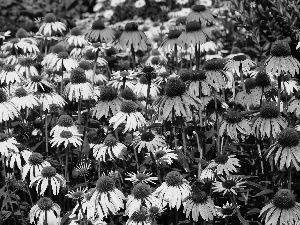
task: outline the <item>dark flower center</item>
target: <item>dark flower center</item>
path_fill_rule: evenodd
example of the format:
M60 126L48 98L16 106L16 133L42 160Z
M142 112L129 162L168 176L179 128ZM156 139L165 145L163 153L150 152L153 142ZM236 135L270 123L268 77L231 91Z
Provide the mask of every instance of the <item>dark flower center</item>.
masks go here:
M133 22L129 22L131 23L127 23L125 26L125 31L128 32L133 32L138 31L138 27L137 23Z
M63 59L68 59L69 58L69 54L66 52L62 52L58 53L58 58Z
M129 76L131 74L127 71L121 71L120 74L120 76L125 77Z
M107 136L104 141L104 144L109 147L113 147L116 146L117 142L116 138L114 138L114 137L110 135L111 136Z
M194 5L193 7L192 5L192 10L196 12L202 12L206 10L206 7L203 5Z
M226 189L230 189L234 187L236 184L237 183L233 180L227 180L223 182L222 183L222 187Z
M174 30L170 30L168 34L168 38L171 39L177 39L181 34L183 32L175 29Z
M230 110L227 112L227 116L226 114L225 118L228 123L237 123L241 121L242 121L242 116L240 112L234 110Z
M161 55L159 51L157 50L159 49L154 49L153 51L152 49L151 55L156 56L160 56ZM145 72L144 69L146 67L151 67L148 69L152 70L149 72L154 72L155 70L156 69L150 66L146 66L143 68L143 72ZM148 70L147 68L146 70Z
M182 81L186 82L186 81L190 80L192 72L192 71L189 70L185 68L184 68L179 71L179 75Z
M245 61L247 59L246 55L237 55L233 57L232 56L232 60L237 61Z
M87 49L85 55L87 60L95 60L97 56L96 53L97 52L95 52L91 49Z
M39 153L33 153L29 156L28 160L31 165L40 165L44 160L43 161L43 156Z
M62 127L71 127L73 124L73 119L68 115L61 115L58 120L57 124Z
M56 175L56 169L54 167L50 166L47 166L43 168L41 172L41 175L45 178L50 178Z
M19 43L20 40L18 38L14 38L9 41L13 44L15 44ZM13 51L12 55L14 53Z
M148 220L148 216L146 211L142 210L140 211L136 211L132 214L131 219L133 221L137 223L137 224L141 223L142 224Z
M263 104L260 110L260 114L262 118L266 118L266 119L270 118L274 118L278 117L280 113L278 109L276 104L271 102Z
M44 21L45 19L45 23L51 23L56 22L56 16L54 14L50 13L49 13L45 16Z
M133 113L137 111L137 106L134 102L130 100L125 100L127 101L122 102L121 107L121 111L128 114Z
M186 18L188 17L182 16L184 17L180 17L176 19L176 24L177 26L181 24L183 25L186 24Z
M5 65L3 66L3 70L7 72L11 72L15 71L15 66L10 64Z
M37 204L41 210L46 211L47 211L51 209L52 209L53 205L54 205L52 200L50 198L44 197L40 199L37 203Z
M155 138L155 135L151 132L143 132L141 136L141 140L143 141L150 142Z
M285 130L281 131L280 135L279 133L278 142L279 144L284 147L290 147L297 146L299 143L299 135L297 131L295 129L291 128L286 128Z
M286 41L278 40L280 41L275 41L272 45L270 52L272 56L279 57L286 57L291 55L291 50L289 45Z
M202 204L206 202L208 198L207 194L203 191L199 191L201 192L196 192L192 193L191 198L193 201L194 202L200 204Z
M249 78L245 80L245 87L247 92L248 92L256 87L256 78Z
M82 32L80 28L76 27L75 27L73 28L72 28L70 32L71 34L71 35L75 36L79 36L82 35Z
M146 76L142 75L139 79L139 81L141 84L148 85L148 78L147 80Z
M172 172L169 172L166 176L165 180L167 185L170 186L179 186L183 184L183 178L181 174L179 172L175 171L170 171Z
M16 38L21 38L19 39L23 38L27 38L28 36L28 34L26 30L22 28L18 29L18 31L16 33Z
M105 25L104 24L101 20L96 20L98 21L94 21L92 25L92 29L95 30L101 30L105 29Z
M228 156L226 155L220 155L215 158L215 163L220 164L224 164L228 162Z
M201 23L196 21L190 21L192 22L188 22L186 25L186 32L193 32L200 31L201 29Z
M259 71L261 72L258 72L255 78L256 82L256 85L261 87L265 87L270 85L271 82L268 74L264 71Z
M272 203L278 208L282 209L286 209L286 210L290 209L294 207L296 203L295 198L293 194L290 190L286 189L282 189L278 191L273 198Z
M29 58L22 58L19 60L19 64L24 67L29 67L33 65L34 65L34 63L33 59Z
M296 92L295 97L296 99L300 99L300 90Z
M86 77L85 73L83 69L78 67L79 68L76 68L71 71L71 75L70 77L71 83L75 84L86 83Z
M137 172L136 177L139 181L141 181L145 180L149 178L149 176L143 173L138 173Z
M139 184L135 185L132 191L132 193L135 199L144 199L148 197L151 193L151 189L149 185L141 183L137 183Z
M157 215L161 212L160 211L159 207L155 206L151 206L149 209L149 212L150 216L154 217L159 216Z
M201 192L201 191L203 188L205 184L205 182L198 180L194 182L191 186L192 192Z
M72 195L73 198L76 199L82 199L84 197L84 193L81 191L76 191L78 192L74 192Z
M160 57L159 56L155 56L151 59L151 63L154 65L159 65L162 61Z
M205 61L203 69L209 71L218 71L223 70L225 63L224 59L212 59Z
M241 53L241 51L239 47L234 46L231 51L231 54L237 54Z
M226 208L221 209L222 214L226 216L232 215L234 210L234 209L230 207L226 207Z
M186 90L186 86L184 82L181 80L177 78L172 78L170 79L169 79L166 85L166 95L170 97L174 97L183 95L184 94Z
M103 101L111 101L117 98L118 95L117 90L109 86L104 86L101 90L100 96L100 100Z
M125 100L129 100L136 101L137 98L134 92L129 88L125 88L125 89L121 91L121 97L125 99Z
M160 159L161 158L167 154L165 151L161 150L157 150L155 153L155 157L156 159Z
M207 76L206 75L206 71L202 70L198 70L196 71L192 71L191 75L190 76L190 80L193 81L201 81L205 80Z
M85 60L84 60L79 63L79 67L86 71L89 70L91 70L91 66L89 62Z
M2 89L0 89L0 103L6 102L7 100L7 96L6 92Z
M60 137L64 139L68 139L72 137L73 137L73 136L72 132L68 131L63 131L60 133Z
M15 94L15 96L20 98L23 97L27 96L27 92L23 87L19 87L21 88L16 89Z
M66 50L64 46L60 44L56 44L52 49L52 52L53 54L57 54L61 52L66 52Z
M7 138L9 138L7 134L3 133L0 133L0 142L5 142L5 141L9 139Z
M169 77L170 75L170 73L168 72L163 72L160 74L160 78L161 77L165 79Z
M103 176L99 178L97 182L96 186L98 190L98 191L103 193L113 191L115 187L115 183L113 179L111 177L107 176Z
M282 75L282 80L283 82L287 82L291 80L291 76L289 75L284 75L283 77Z

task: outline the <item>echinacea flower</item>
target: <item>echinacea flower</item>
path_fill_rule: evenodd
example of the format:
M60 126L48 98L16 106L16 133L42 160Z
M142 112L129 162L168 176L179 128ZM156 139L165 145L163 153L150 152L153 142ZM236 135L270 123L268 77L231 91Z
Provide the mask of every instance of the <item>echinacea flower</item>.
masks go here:
M44 197L40 199L39 199L37 203L31 208L30 213L29 212L30 223L34 223L36 225L42 225L46 224L51 225L59 225L60 223L60 213L61 209L59 205L53 202L50 198Z
M271 73L275 74L276 73L280 74L283 72L291 74L291 76L294 76L299 73L300 64L298 60L291 55L291 50L289 45L286 41L282 40L278 40L273 43L270 51L270 55L265 62L266 69L267 73Z
M5 40L5 38L10 36L11 31L7 31L5 32L1 32L0 35L0 39Z
M199 22L202 24L211 23L214 19L214 17L212 13L208 8L203 5L194 5L193 7L192 5L191 11L187 16L187 17L186 21L188 22L195 21Z
M200 96L201 92L202 94L210 96L211 92L211 86L207 81L206 71L202 70L198 70L194 71L191 71L190 75L189 73L189 78L187 82L187 84L189 91L192 95L199 96Z
M139 30L138 27L137 23L133 22L132 22L125 24L125 29L121 35L119 39L119 43L121 47L125 49L127 48L131 48L131 47L135 50L147 50L147 45L148 41L147 37L144 32Z
M48 81L42 76L31 76L30 80L29 81L26 86L26 87L34 92L43 91L48 91L53 89L54 87L54 85Z
M22 57L24 58L20 58L18 63L15 68L16 71L22 75L26 74L25 75L26 78L30 78L32 76L38 76L39 74L35 66L34 67L35 62L33 58L27 57Z
M298 91L297 91L295 95L289 100L287 107L287 111L291 113L293 113L293 111L298 118L300 115L300 90Z
M128 196L128 199L126 203L126 208L125 215L128 215L129 217L137 210L138 210L143 207L144 208L148 209L153 205L158 202L158 200L152 193L151 187L147 184L143 183L139 183L135 185L132 190L132 194Z
M170 208L174 208L179 209L184 199L185 199L190 195L191 189L190 185L188 183L182 176L179 172L175 171L170 171L166 176L165 180L160 187L158 187L154 193L154 195L156 195L161 199L164 206L168 204Z
M92 27L91 29L86 31L85 34L88 39L95 42L110 42L114 40L115 36L115 31L110 28L105 26L105 25L102 20L98 20L93 22Z
M216 206L215 205L217 216L224 218L226 218L232 216L236 213L236 211L232 204L233 203L226 202L226 204L222 204L224 205L222 207Z
M149 81L143 74L138 81L133 88L133 89L135 93L138 97L147 97L147 93L149 84ZM151 82L150 85L149 98L156 98L158 96L159 92L159 86L155 83Z
M78 133L73 134L71 131L67 130L64 130L60 132L61 133L52 137L54 138L50 140L51 145L52 147L56 146L57 147L63 144L66 149L70 143L71 144L75 147L83 145L82 144L82 139L79 137L82 136Z
M43 157L40 153L32 152L28 159L25 159L26 163L23 167L22 172L22 178L24 181L28 173L30 174L30 180L32 180L36 177L40 175L41 175L42 168L49 166L51 166L51 165L48 161L44 161Z
M50 67L49 66L53 61L53 59L57 57L58 53L62 52L66 52L66 51L65 47L61 44L57 44L52 47L51 52L44 56L43 61L41 63L42 66Z
M0 133L0 152L2 156L9 157L9 150L19 151L18 150L18 146L17 148L18 143L14 137L9 137L8 134L2 133Z
M278 140L273 144L271 145L267 151L267 157L268 159L271 155L274 156L274 161L276 165L278 165L280 170L284 170L284 167L288 168L293 165L294 165L297 171L299 171L300 169L300 145L299 143L300 137L296 129L290 128L286 128L280 132L278 136Z
M192 219L197 222L199 219L199 215L202 218L206 221L211 221L216 214L216 212L215 207L212 199L203 191L200 191L196 192L192 192L191 194L186 200L183 204L184 206L183 212L185 213L187 218L192 214Z
M220 176L221 181L215 181L212 188L213 190L213 192L218 192L223 193L224 196L227 193L237 195L237 190L242 189L240 188L245 188L244 184L246 183L241 177L237 176L230 175L225 178L221 177Z
M66 102L62 96L57 93L52 89L45 89L43 90L38 90L38 92L36 92L36 95L39 99L39 101L42 106L42 110L45 111L47 110L50 111L52 106L54 105L57 107L63 108L65 106Z
M123 201L125 197L123 193L115 187L115 183L113 179L111 177L107 176L103 176L98 179L98 180L95 188L89 201L90 203L90 210L101 219L106 217L111 214L114 215L121 209L125 207Z
M295 198L293 194L290 190L286 189L280 189L274 196L271 201L267 205L263 207L260 213L260 215L263 219L264 222L265 220L266 225L289 224L293 224L300 220L300 203L296 202Z
M59 135L62 131L69 131L73 133L74 134L78 133L78 130L76 126L74 125L72 117L71 117L68 115L62 115L58 118L56 126L52 128L51 132L50 130L50 135L53 136Z
M213 160L212 160L206 168L207 169L215 170L218 174L223 174L225 171L225 173L227 176L231 174L229 173L236 172L237 172L237 167L240 167L239 160L232 155L219 155Z
M65 89L64 94L70 101L74 100L79 101L79 99L86 100L93 96L93 89L92 85L88 82L87 81L85 73L83 69L81 68L76 68L71 71L70 81L72 81L70 83L66 85Z
M9 149L9 154L5 161L6 161L6 166L8 166L12 169L14 169L15 165L16 164L19 169L22 170L22 162L21 164L22 159L25 160L30 156L31 152L26 148L25 148L21 145L19 145L18 148L18 150L15 150Z
M66 52L61 52L56 55L58 56L54 56L52 60L49 65L49 67L54 69L57 71L61 71L63 67L64 68L65 68L67 72L69 72L75 68L79 66L78 65L77 61L70 57L68 53Z
M111 86L117 89L117 90L126 89L124 88L129 88L133 90L135 82L134 81L136 73L135 71L118 71L114 73L113 72L111 80L106 84L109 86Z
M240 76L240 70L241 68L244 70L249 71L251 67L255 66L255 62L248 58L247 57L246 55L237 55L228 60L227 62L224 69L236 74Z
M5 121L11 120L18 116L19 116L19 112L16 106L13 102L9 101L8 100L7 93L2 89L0 89L0 121L1 123Z
M186 24L186 31L183 31L179 37L178 36L177 42L181 47L185 47L186 46L191 47L195 47L196 45L200 45L205 43L207 39L207 38L211 38L211 36L210 31L206 28L202 28L201 23L195 21L191 21Z
M166 144L164 137L160 135L152 133L151 131L147 132L144 132L139 136L133 140L134 144L134 147L138 149L138 153L140 153L143 148L144 148L149 152L155 153L156 150L161 147L165 146Z
M77 163L75 167L74 168L73 172L77 173L76 176L87 177L89 175L89 171L91 167L91 162L88 160L82 160L81 162Z
M121 105L120 112L119 112L109 120L109 123L112 124L114 129L116 129L120 124L125 123L125 127L123 133L127 131L135 130L138 128L140 128L146 124L146 120L145 119L141 113L137 111L137 106L134 102L129 100L130 101L123 101Z
M90 62L86 60L82 60L79 64L79 67L83 69L85 73L86 77L90 82L94 83L94 76L95 76L94 72L91 67L91 63Z
M158 110L159 118L162 120L171 120L173 116L181 117L186 118L191 118L192 114L191 107L194 107L195 110L198 110L201 104L201 100L195 96L191 95L186 89L186 86L184 82L178 78L170 78L166 85L165 91L165 95L159 96L157 100L153 103L153 107Z
M238 138L237 134L239 132L244 135L250 135L251 133L251 131L250 122L244 118L243 117L241 113L241 112L234 110L228 110L228 111L225 116L223 121L221 122L219 130L219 135L221 135L221 136L225 133L232 139L237 140Z
M142 183L149 184L147 183L157 184L153 181L157 181L158 179L158 177L151 177L152 173L148 172L150 173L145 173L145 171L141 172L143 173L135 173L137 174L129 172L125 175L130 176L130 178L125 178L125 180L128 180L132 182L133 184Z
M0 73L0 81L3 85L3 83L10 84L12 84L16 82L19 83L24 80L24 78L21 73L20 73L17 71L15 66L10 64L5 64L7 65L4 65L1 72Z
M176 154L174 150L170 149L167 147L160 147L153 152L155 161L159 165L166 165L166 164L170 165L174 162L173 161L178 159L178 155ZM147 156L150 157L150 153L146 153Z
M67 38L66 41L67 41L69 45L73 45L77 47L81 47L87 44L88 43L80 28L76 27L75 27L71 29L70 34Z
M160 47L161 48L163 52L168 53L174 50L177 45L177 40L180 35L181 35L182 31L175 29L171 29L168 34L166 38L164 39L163 40Z
M30 187L34 187L32 186L36 185L36 190L38 194L43 196L47 188L51 188L54 195L58 195L59 192L61 187L66 187L66 181L61 175L57 174L56 170L54 167L50 166L45 166L47 167L43 167L41 171L41 174L36 176L30 183Z
M219 90L226 87L226 82L227 82L229 78L227 74L225 73L224 68L224 60L222 59L213 59L205 61L203 68L206 72L206 80L208 84L209 84L217 90Z
M287 93L288 94L293 94L295 89L296 91L300 90L300 86L297 80L298 79L292 79L290 75L285 75L283 76L282 77L281 82L282 86L281 86L283 91Z
M123 143L117 141L113 136L109 135L110 136L107 136L102 144L90 144L90 146L93 150L93 155L97 160L104 161L104 163L107 159L112 160L116 158L122 158L123 152L126 147Z
M68 191L68 194L64 195L67 197L72 199L76 201L81 201L84 197L85 193L86 195L87 187L86 188L82 188L80 187L78 188L77 189Z
M119 97L116 89L109 86L103 86L105 87L101 88L99 100L95 106L92 110L92 115L96 117L97 119L101 119L103 116L107 118L112 115L116 115L120 110L123 99Z
M151 225L152 223L152 222L146 209L140 209L132 213L131 217L127 220L126 225Z
M62 34L66 29L66 25L56 20L56 16L54 14L50 13L49 13L44 17L44 21L39 29L38 33L45 35L55 36L53 35L58 32Z
M31 109L39 105L39 99L31 93L26 90L26 89L22 87L15 89L14 97L10 99L11 102L15 104L15 105L19 111L22 109L27 109L25 108Z
M281 115L276 104L272 102L267 102L261 105L259 116L258 114L258 116L253 124L252 129L252 134L256 136L258 138L264 138L265 136L269 137L273 136L274 139L279 134L281 130L286 128L287 126L287 122Z

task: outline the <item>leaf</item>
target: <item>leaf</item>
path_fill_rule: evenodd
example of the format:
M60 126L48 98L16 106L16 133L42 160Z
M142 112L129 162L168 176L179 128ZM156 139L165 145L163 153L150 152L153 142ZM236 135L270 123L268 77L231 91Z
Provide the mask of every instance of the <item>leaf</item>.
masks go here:
M34 146L30 149L33 151L35 151L44 141L44 140L40 142L39 142Z
M1 221L5 221L6 220L11 216L12 212L10 211L5 211L1 210L2 212L1 211L2 218L1 216Z
M87 134L86 132L84 139L82 147L82 152L86 155L88 155L90 150L89 142L88 139Z
M255 214L260 213L261 209L255 208L254 208L250 210L245 214L245 217L251 215Z
M191 171L189 169L189 164L187 158L183 153L181 150L176 150L175 152L178 156L178 161L182 166L185 170L187 172Z
M264 190L253 196L253 197L257 197L263 195L271 193L273 193L273 191L269 189L265 189L267 190Z
M60 225L63 225L67 220L72 213L72 211L68 212L62 217Z

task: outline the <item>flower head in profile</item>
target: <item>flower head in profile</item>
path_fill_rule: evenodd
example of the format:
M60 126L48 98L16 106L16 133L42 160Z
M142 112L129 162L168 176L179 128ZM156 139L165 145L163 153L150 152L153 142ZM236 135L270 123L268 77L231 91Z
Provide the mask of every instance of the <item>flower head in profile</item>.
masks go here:
M226 84L229 79L229 78L225 71L224 70L225 63L224 59L212 59L205 61L203 68L206 72L205 74L206 74L208 84L209 84L217 90L219 90L226 87Z
M117 89L117 90L121 90L127 88L131 89L132 90L134 89L135 81L137 73L136 71L129 71L123 70L125 71L118 71L112 74L112 79L106 84L109 86L111 86Z
M198 70L196 71L189 71L189 75L188 79L187 84L189 91L192 95L199 96L200 96L201 92L202 92L203 95L207 95L210 96L211 94L211 86L207 81L206 71L202 70Z
M65 106L66 102L62 96L57 93L51 88L49 88L42 90L43 89L38 90L35 94L39 99L39 101L42 106L42 110L44 111L48 110L48 112L50 112L53 106L62 108Z
M115 32L110 28L105 26L105 25L102 20L97 20L93 22L92 27L91 29L90 29L85 32L85 36L90 40L96 42L110 42L114 40L115 36Z
M174 150L167 148L169 147L163 146L165 147L160 147L153 152L155 161L159 165L170 165L174 162L173 161L178 159L178 155L176 154ZM150 153L146 153L146 154L150 160L150 157L152 161L152 159Z
M290 75L294 76L299 73L300 63L298 60L291 55L291 50L289 45L286 41L282 40L278 40L273 43L270 51L270 55L265 62L266 69L267 73L271 73L276 74L276 73L281 74L282 72L292 74Z
M232 204L228 202L225 205L224 203L222 207L216 206L215 205L216 209L217 216L224 218L230 217L234 215L236 212L236 211Z
M88 82L84 71L82 68L76 68L71 71L70 81L72 81L70 83L66 85L65 89L64 94L70 101L74 100L79 101L79 99L86 100L93 96L93 89L92 85Z
M108 86L101 87L99 100L98 102L92 110L93 116L94 118L94 115L97 119L101 119L104 115L105 118L107 118L111 115L116 115L120 110L123 99L118 96L118 93L116 89L112 87Z
M240 69L248 71L250 70L250 68L256 65L255 62L250 59L245 55L243 54L238 55L234 56L228 60L226 64L224 69L234 73L240 76Z
M215 181L212 188L213 190L213 192L218 192L223 193L224 196L227 193L237 195L237 190L242 189L240 188L245 188L244 184L246 183L241 177L237 176L230 175L225 178L221 177L221 181Z
M40 199L39 199L37 203L31 208L29 215L30 223L33 223L39 225L43 225L45 221L48 225L56 225L60 224L60 213L61 209L59 205L53 202L50 198L44 197Z
M117 158L122 160L124 149L125 151L126 147L123 143L117 141L116 138L111 135L108 135L102 144L90 144L90 146L93 150L93 156L98 160L102 161L113 160Z
M52 47L51 52L46 55L45 56L41 64L44 66L48 67L51 65L49 64L53 62L53 59L58 56L58 53L62 52L66 52L66 47L65 49L64 45L61 44L57 44Z
M7 94L4 89L0 89L0 121L1 123L5 121L11 120L18 116L19 116L19 112L16 105L12 102L8 100Z
M300 151L300 137L296 129L290 128L286 128L279 133L277 141L273 144L271 145L267 151L267 159L271 156L273 156L275 164L278 165L280 170L283 170L284 168L288 168L293 165L296 169L298 172L300 169L300 157L299 159Z
M48 81L45 77L41 76L31 76L30 80L29 81L26 86L27 89L34 91L32 92L36 92L51 91L54 87L54 85Z
M6 161L6 166L11 168L14 169L16 164L19 169L22 170L22 159L25 160L31 155L31 151L29 151L29 149L20 144L19 146L18 144L18 150L9 149L8 154L9 152L9 154L5 161Z
M130 181L134 183L132 184L143 183L147 184L150 183L155 184L157 183L153 182L158 180L158 177L151 177L152 173L146 173L144 170L141 174L140 172L136 173L137 174L131 172L127 173L127 176L129 176L129 178L125 178L125 180L129 180Z
M160 119L165 120L170 120L174 117L190 118L192 115L190 108L194 107L197 111L202 103L201 103L200 99L192 95L186 90L186 86L184 82L178 78L170 78L166 85L165 91L165 95L159 96L157 100L153 103L153 107L157 109Z
M49 63L49 67L57 71L61 71L63 67L66 71L69 72L78 67L78 62L72 58L71 58L67 52L59 52L58 54L53 57L51 62Z
M15 68L16 71L22 75L26 74L25 75L26 78L30 78L32 76L38 76L39 74L35 66L35 58L27 57L23 57L21 58L20 58L18 63Z
M146 120L145 119L141 113L137 111L137 104L130 100L126 101L123 101L121 105L120 112L119 112L109 120L109 123L112 124L114 129L116 129L120 124L125 123L124 133L127 131L135 130L138 128L140 128L146 124Z
M253 134L258 138L262 138L266 136L269 137L273 136L275 139L278 134L279 134L281 130L286 128L287 126L287 121L282 117L280 112L279 112L278 108L275 103L271 102L268 102L261 105L263 106L260 109L260 113L258 117L256 119L252 127L252 134Z
M150 152L154 153L157 149L166 145L166 143L163 136L156 134L150 131L148 132L143 132L141 135L134 139L134 144L136 149L137 147L139 154L144 147L148 152Z
M82 139L79 137L82 136L78 133L73 134L72 132L67 130L64 130L60 132L61 133L52 137L54 138L50 140L50 142L52 147L56 146L57 147L63 144L66 149L70 143L71 144L75 147L83 145L82 144Z
M61 175L57 174L56 170L54 167L50 166L45 166L47 167L43 167L41 171L41 174L35 177L30 183L30 187L36 186L36 190L38 194L43 196L47 188L51 188L54 195L58 195L59 192L61 187L66 187L66 181Z
M161 46L160 46L163 52L168 53L174 50L176 45L177 48L177 41L182 32L181 30L173 29L171 29L168 34L166 38L162 40ZM179 46L178 47L179 49Z
M240 167L239 160L232 155L228 156L229 155L219 155L213 160L211 162L207 167L207 169L211 169L213 170L215 169L218 174L223 174L225 171L225 173L228 177L232 172L237 172L237 167Z
M133 213L132 213L131 217L127 220L126 225L151 225L152 223L151 219L150 219L148 211L144 209L138 209L138 210Z
M15 105L19 111L22 109L27 109L25 108L31 109L39 105L39 99L23 87L20 87L15 90L15 92L14 97L10 99L11 102L15 104Z
M62 34L66 29L66 25L58 21L57 20L55 15L51 13L49 13L44 17L44 21L39 29L38 33L40 33L44 35L54 36L56 33L60 33Z
M76 47L81 47L86 45L87 43L87 41L80 28L76 27L72 28L69 35L66 40L67 41L69 45L74 45Z
M133 88L133 89L135 93L138 97L147 97L148 88L149 84L149 80L144 76L146 75L142 75L139 79L138 81ZM159 92L159 87L156 83L152 82L151 81L150 86L149 98L155 98L158 96Z
M81 187L77 188L78 189L68 191L68 194L66 194L66 197L70 198L76 201L81 201L84 197L87 191L87 188L84 188Z
M189 218L190 214L192 214L192 218L194 221L198 221L200 216L206 221L211 221L216 214L216 212L215 207L212 199L203 191L195 191L197 192L192 192L190 196L187 198L183 204L184 206L183 212L185 213L187 218Z
M0 73L0 80L1 84L6 83L6 84L10 84L19 83L24 80L24 78L21 73L20 73L16 70L16 66L9 64L5 64L7 65L4 65L1 72Z
M50 132L51 137L52 136L54 136L61 135L59 134L63 131L69 131L73 133L74 134L78 134L78 130L76 126L74 124L72 117L71 117L68 115L62 115L58 118L56 126L54 126Z
M265 206L261 209L260 216L262 217L266 224L270 225L283 224L294 224L298 221L300 220L300 203L296 202L295 198L293 194L290 190L286 189L280 189L274 196L272 200Z
M228 111L220 125L219 132L219 134L222 136L225 132L231 139L236 140L238 139L238 132L244 135L249 135L251 134L251 130L250 123L248 120L244 119L241 113L241 112L234 110L228 110Z
M202 5L194 5L193 7L192 5L191 11L187 16L187 22L194 21L200 22L201 24L205 24L209 22L210 24L214 19L214 17L212 13L206 6Z
M295 95L289 100L287 107L287 111L291 113L293 113L293 111L298 118L300 115L300 90L298 91L297 91Z
M22 178L24 181L29 172L30 176L30 180L32 180L39 175L41 175L41 172L44 167L51 166L51 164L47 161L44 160L42 155L40 153L32 152L26 160L25 158L26 163L23 167L22 172Z
M179 209L184 199L185 199L190 195L191 189L190 185L188 183L179 172L175 171L170 171L166 176L165 180L160 187L158 187L154 193L154 195L157 195L161 200L164 206L168 204L170 208L174 208Z
M9 135L4 133L0 133L0 152L1 156L9 157L9 150L19 151L17 145L19 144L14 137L9 137Z

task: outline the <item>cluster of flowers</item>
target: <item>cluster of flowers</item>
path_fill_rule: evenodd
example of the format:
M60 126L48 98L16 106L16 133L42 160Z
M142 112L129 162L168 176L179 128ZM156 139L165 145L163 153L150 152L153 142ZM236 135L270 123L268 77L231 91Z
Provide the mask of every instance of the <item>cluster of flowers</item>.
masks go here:
M286 119L290 115L300 116L300 89L293 77L299 73L300 64L291 54L291 49L286 41L280 40L273 43L269 57L258 65L247 56L236 49L226 59L217 54L207 54L203 64L201 54L210 50L216 51L218 46L209 40L212 36L212 28L208 25L214 22L214 16L209 9L202 5L194 5L185 19L180 18L180 23L168 27L167 34L159 46L143 32L135 22L127 22L121 35L100 20L95 21L90 29L84 32L77 27L71 28L65 37L67 26L56 20L55 14L47 14L37 34L32 35L23 29L19 29L15 38L7 40L9 31L0 36L4 41L1 47L0 94L0 120L2 124L0 136L0 152L4 165L14 170L16 164L25 182L30 178L29 188L35 187L40 198L29 212L30 223L59 225L61 218L61 206L51 200L52 195L58 195L69 188L69 161L73 149L79 149L80 155L77 170L85 180L83 188L71 190L66 196L77 202L70 214L70 224L88 223L99 224L125 210L124 215L129 217L126 224L152 224L169 207L177 212L181 210L195 221L201 220L210 221L217 215L226 218L236 213L241 224L249 224L241 214L236 197L242 189L246 188L246 179L241 175L236 175L241 165L239 160L233 155L224 153L228 145L253 136L259 141L269 138L271 143L265 154L266 158L274 161L279 170L289 170L288 189L280 189L261 211L261 216L266 224L293 223L300 220L300 205L296 201L291 189L292 179L292 169L300 170L299 135L297 126ZM44 122L42 134L45 138L46 152L39 153L32 151L12 137L11 122L17 120L26 123L29 115L34 109L39 109ZM192 135L196 137L198 151L200 155L196 180L187 179L179 172L171 169L173 162L179 160L180 154L188 153L186 127L190 122L195 126ZM108 161L115 163L126 162L130 149L133 149L137 173L126 173L133 185L132 193L127 196L116 186L120 173L116 178L100 167ZM216 145L217 157L202 168L204 141L199 138L199 127L216 127L216 139L212 142ZM89 165L84 163L83 145L87 142L97 165L99 175L95 184L87 182ZM65 150L64 176L59 174L54 166L43 157L53 153L58 149ZM93 119L103 126L104 138L98 133L88 140L92 133L88 128ZM220 193L231 200L221 207L215 206L213 195ZM60 117L48 133L48 115L59 109ZM157 171L146 172L141 169L140 161L144 156ZM110 59L119 59L119 70L114 72L109 64ZM73 113L70 107L76 104L77 122L73 120ZM228 98L224 90L229 88L233 90ZM210 193L204 190L205 184L210 184ZM182 137L182 144L176 139L180 133ZM166 124L171 124L168 135L166 131ZM262 158L262 153L258 144L258 152ZM159 124L160 129L154 128L154 124ZM123 137L131 139L128 144ZM146 51L150 56L144 57Z

